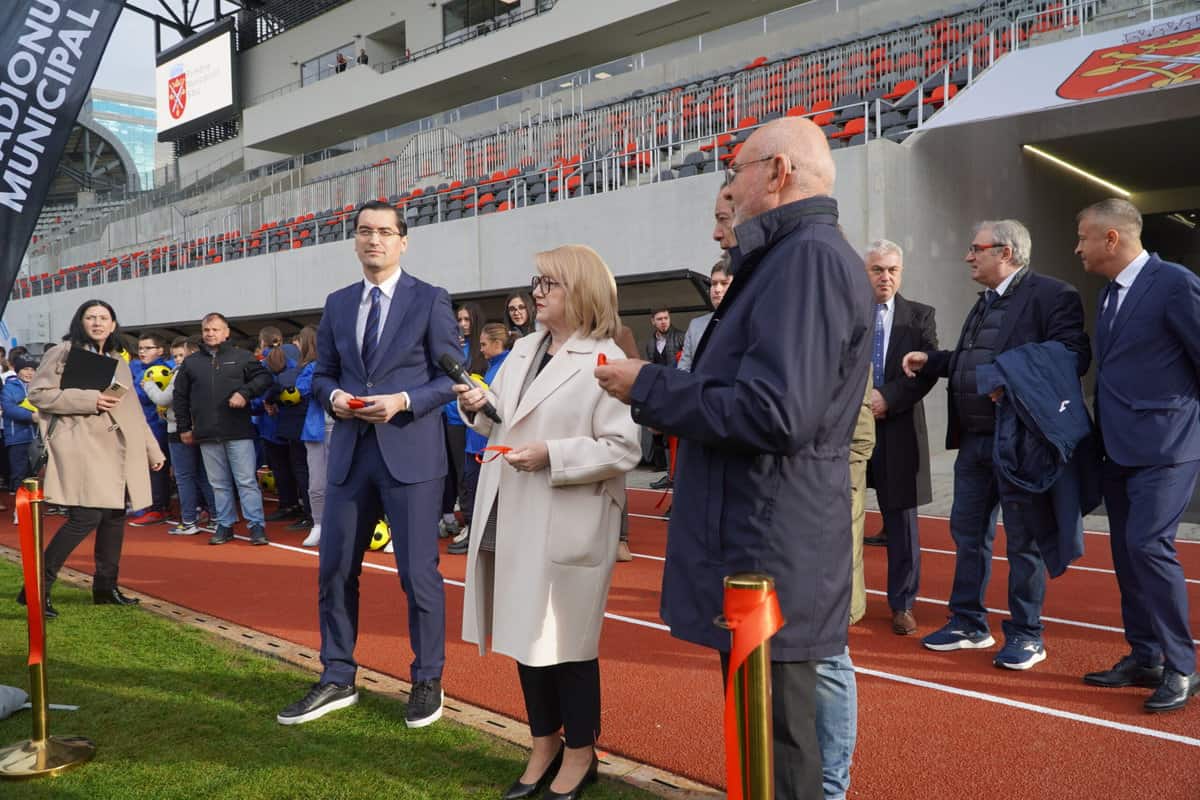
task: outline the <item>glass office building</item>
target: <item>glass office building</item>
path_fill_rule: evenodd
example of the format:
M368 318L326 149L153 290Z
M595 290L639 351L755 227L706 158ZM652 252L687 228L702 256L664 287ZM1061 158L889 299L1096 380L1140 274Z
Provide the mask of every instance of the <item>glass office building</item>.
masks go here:
M139 173L142 189L153 188L153 176L156 165L156 111L154 98L93 88L84 106L84 110L89 111L94 122L112 132L129 152L134 162L134 169Z

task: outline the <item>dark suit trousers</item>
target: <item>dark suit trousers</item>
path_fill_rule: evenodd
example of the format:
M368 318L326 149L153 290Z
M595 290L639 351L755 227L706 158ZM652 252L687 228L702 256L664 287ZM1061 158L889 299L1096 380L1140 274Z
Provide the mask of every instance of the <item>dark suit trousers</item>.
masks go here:
M824 796L824 780L816 722L817 682L816 661L787 662L771 661L774 783L774 799L779 800L822 800ZM720 652L723 681L728 679L729 653Z
M989 629L984 599L990 575L997 508L1003 509L1009 567L1008 600L1011 617L1002 623L1006 637L1041 639L1043 627L1040 618L1046 585L1046 570L1036 542L1036 532L1053 529L1057 526L1049 494L1032 494L1013 485L998 476L992 461L993 435L964 433L954 468L954 492L950 524L951 532L956 544L956 567L949 605L952 615L971 631L983 632Z
M920 551L917 508L882 511L883 526L887 533L887 555L888 559L887 590L889 607L894 611L912 609L918 591L920 576Z
M342 485L330 484L327 491L319 552L319 617L322 637L321 658L324 668L322 682L353 683L357 670L354 653L358 627L359 585L363 556L378 520L385 515L390 525L398 574L407 599L409 632L414 655L410 673L413 681L440 678L444 666L445 604L443 579L438 570L439 556L437 526L443 479L403 485L392 477L384 461L374 430L369 430L357 438L349 474Z
M1120 592L1125 635L1135 657L1143 664L1154 665L1161 663L1186 675L1196 671L1196 654L1190 630L1187 588L1184 571L1177 558L1175 541L1178 523L1190 500L1200 473L1200 460L1180 464L1131 468L1108 462L1104 465L1103 493L1111 527L1111 545L1115 571Z
M53 582L65 562L77 546L95 529L96 535L94 546L95 570L93 589L97 591L107 591L117 587L126 510L69 506L67 510L67 520L50 541L46 548L44 560L44 573L47 587Z

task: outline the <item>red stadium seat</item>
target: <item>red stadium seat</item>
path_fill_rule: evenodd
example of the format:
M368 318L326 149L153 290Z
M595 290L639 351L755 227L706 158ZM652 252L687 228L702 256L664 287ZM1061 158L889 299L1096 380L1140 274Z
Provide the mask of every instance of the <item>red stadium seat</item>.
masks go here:
M830 135L831 139L849 138L855 135L864 133L866 128L866 121L864 117L857 117L849 120L841 131Z

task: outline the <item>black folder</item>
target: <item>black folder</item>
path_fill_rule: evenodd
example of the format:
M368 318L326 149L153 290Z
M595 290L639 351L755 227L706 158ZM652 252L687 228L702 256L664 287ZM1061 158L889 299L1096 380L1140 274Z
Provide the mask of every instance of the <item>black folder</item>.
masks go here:
M115 359L78 347L72 347L65 362L60 387L64 389L70 388L104 390L113 383L117 364Z

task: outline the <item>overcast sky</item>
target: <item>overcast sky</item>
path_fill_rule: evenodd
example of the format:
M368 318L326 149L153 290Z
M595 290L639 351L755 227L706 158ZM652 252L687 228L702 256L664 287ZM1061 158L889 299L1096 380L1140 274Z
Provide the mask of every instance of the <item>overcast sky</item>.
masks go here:
M126 8L121 14L93 83L95 88L126 92L151 97L155 97L154 70L155 65L154 22ZM209 2L203 2L196 20L211 19L213 5ZM134 0L138 7L161 13L161 7L150 0ZM179 36L164 28L164 46L170 46L179 40ZM168 6L178 13L180 9L180 0L167 0Z

